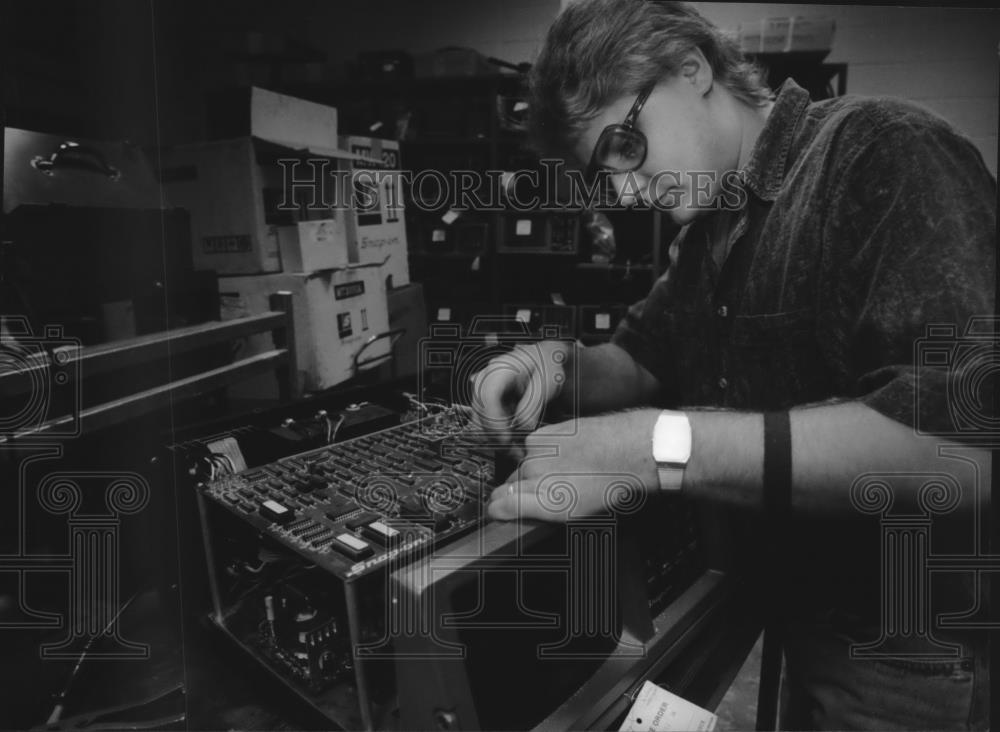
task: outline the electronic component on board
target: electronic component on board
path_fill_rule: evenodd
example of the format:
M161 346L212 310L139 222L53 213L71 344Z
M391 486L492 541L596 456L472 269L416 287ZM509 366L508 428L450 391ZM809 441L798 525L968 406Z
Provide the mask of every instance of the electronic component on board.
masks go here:
M260 506L260 514L276 522L282 524L290 522L295 516L294 510L286 507L273 500L264 500Z
M335 537L331 546L352 559L357 560L370 556L374 553L373 549L368 543L349 533L343 533Z

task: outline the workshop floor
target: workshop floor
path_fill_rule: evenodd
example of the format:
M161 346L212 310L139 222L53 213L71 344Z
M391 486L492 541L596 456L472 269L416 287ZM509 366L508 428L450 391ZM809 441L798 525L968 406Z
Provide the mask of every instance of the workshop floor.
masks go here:
M717 732L747 732L755 729L757 701L759 686L759 677L762 647L762 635L756 643L715 712L718 717Z

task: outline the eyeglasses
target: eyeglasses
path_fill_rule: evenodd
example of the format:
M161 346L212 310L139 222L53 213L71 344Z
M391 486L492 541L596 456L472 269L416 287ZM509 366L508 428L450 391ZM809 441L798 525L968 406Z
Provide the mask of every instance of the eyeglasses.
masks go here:
M637 118L654 87L651 85L641 92L634 102L623 123L609 125L602 131L594 148L587 170L587 177L592 178L601 170L615 173L622 173L636 170L644 164L647 153L647 139L643 133L635 128Z

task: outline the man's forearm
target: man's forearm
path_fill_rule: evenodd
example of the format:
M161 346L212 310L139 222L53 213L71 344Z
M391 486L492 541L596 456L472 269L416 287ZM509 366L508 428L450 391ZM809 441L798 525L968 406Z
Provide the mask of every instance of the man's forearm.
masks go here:
M575 349L567 370L567 381L560 395L559 406L564 413L582 416L629 408L650 403L659 392L659 383L648 371L635 362L627 352L612 343Z
M945 442L940 438L918 435L910 428L886 417L857 401L797 409L790 411L792 448L792 508L795 513L858 514L850 499L851 487L858 478L870 473L909 473L919 475L941 473L957 477L969 474L953 459L939 456L937 448ZM762 506L764 437L762 414L694 410L687 413L692 425L693 450L684 478L683 492L698 500L702 498L728 505L756 507ZM962 447L963 454L975 459L981 470L989 471L990 453ZM969 505L975 498L974 486L962 485L962 501ZM989 485L987 473L984 484Z

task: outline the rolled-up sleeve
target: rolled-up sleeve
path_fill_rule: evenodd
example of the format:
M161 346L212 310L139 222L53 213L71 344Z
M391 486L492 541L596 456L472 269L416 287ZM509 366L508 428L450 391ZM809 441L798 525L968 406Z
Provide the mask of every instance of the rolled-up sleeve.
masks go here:
M878 412L925 433L961 438L974 436L985 425L994 424L988 374L998 366L991 317L995 313L996 183L972 144L942 125L906 121L894 124L874 136L843 179L843 208L837 213L852 235L832 252L843 265L835 302L847 322L846 342L854 396Z

